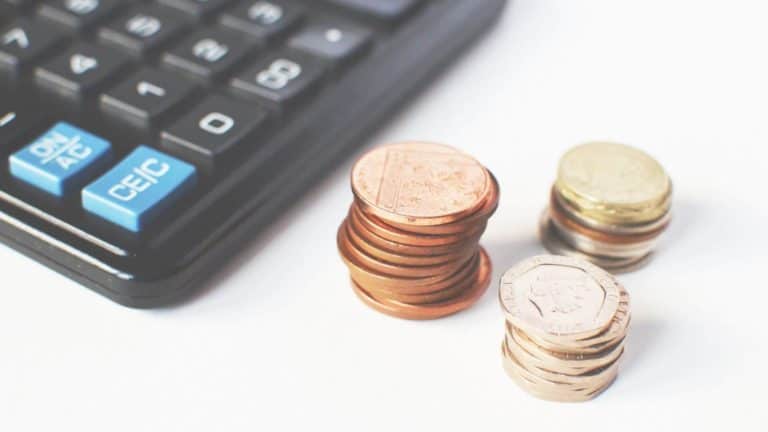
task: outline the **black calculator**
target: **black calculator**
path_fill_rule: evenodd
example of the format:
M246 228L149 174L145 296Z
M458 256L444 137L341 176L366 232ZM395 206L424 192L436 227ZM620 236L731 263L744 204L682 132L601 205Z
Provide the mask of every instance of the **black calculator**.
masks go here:
M170 304L188 296L302 193L350 153L485 32L500 14L506 0L0 0L0 241L117 302L130 307L147 308Z

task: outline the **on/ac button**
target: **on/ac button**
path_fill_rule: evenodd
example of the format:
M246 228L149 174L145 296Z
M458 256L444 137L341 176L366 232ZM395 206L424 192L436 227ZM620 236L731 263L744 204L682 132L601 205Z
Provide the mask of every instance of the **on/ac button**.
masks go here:
M91 213L132 232L139 232L176 202L196 184L196 167L148 147L143 146L138 148L106 174L85 188L82 193L83 207Z

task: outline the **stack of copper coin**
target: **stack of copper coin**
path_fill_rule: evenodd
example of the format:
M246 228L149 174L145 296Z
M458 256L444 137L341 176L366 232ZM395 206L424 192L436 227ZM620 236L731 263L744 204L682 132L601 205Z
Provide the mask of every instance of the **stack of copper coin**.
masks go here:
M355 199L347 217L338 231L338 246L342 257L349 268L354 291L369 306L383 313L406 319L434 319L458 312L474 304L488 288L491 275L491 262L485 251L478 244L490 216L495 212L499 198L498 184L492 174L471 156L447 146L429 143L409 142L379 147L361 157L352 170L351 181Z
M557 254L580 257L612 271L628 271L647 261L655 248L658 239L668 226L671 217L672 187L670 179L661 165L642 151L621 144L596 142L585 144L572 149L561 159L557 180L552 190L548 211L543 215L540 228L542 240L550 251Z
M591 263L576 258L559 256L539 256L524 261L507 272L502 278L500 288L500 301L506 316L506 333L502 348L503 363L508 375L524 389L533 395L547 400L576 402L591 399L611 385L618 373L619 363L624 351L625 340L630 320L629 294L614 277Z

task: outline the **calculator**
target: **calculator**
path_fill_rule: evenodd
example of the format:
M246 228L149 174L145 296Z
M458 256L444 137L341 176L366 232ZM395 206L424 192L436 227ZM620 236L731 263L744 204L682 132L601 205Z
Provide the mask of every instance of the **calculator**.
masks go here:
M0 0L0 241L43 264L122 305L139 308L159 307L179 302L202 285L303 193L346 157L484 33L498 17L506 0L28 0Z

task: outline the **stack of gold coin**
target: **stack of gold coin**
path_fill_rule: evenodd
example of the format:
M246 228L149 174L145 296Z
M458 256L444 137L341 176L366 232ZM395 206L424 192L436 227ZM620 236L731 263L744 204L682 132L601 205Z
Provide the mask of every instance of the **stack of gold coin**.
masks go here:
M407 142L377 148L361 157L352 169L351 182L355 200L338 233L338 249L350 271L354 292L369 306L383 313L406 319L434 319L458 312L474 304L488 288L491 275L491 260L478 243L490 216L495 212L499 198L498 184L492 174L473 157L450 147L434 143Z
M612 271L628 271L647 261L654 249L658 239L668 226L671 214L672 186L669 176L658 162L642 151L628 146L612 143L594 142L575 147L564 155L560 163L557 180L552 190L549 207L542 217L540 228L541 239L552 253L580 257Z
M547 400L572 402L589 400L605 390L616 379L630 320L629 294L614 277L591 263L576 258L560 256L538 256L526 260L505 273L500 284L500 301L506 317L506 334L502 346L503 364L508 374L520 386L533 395Z

